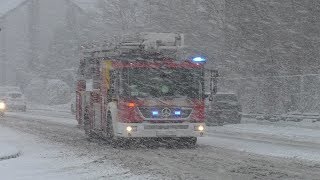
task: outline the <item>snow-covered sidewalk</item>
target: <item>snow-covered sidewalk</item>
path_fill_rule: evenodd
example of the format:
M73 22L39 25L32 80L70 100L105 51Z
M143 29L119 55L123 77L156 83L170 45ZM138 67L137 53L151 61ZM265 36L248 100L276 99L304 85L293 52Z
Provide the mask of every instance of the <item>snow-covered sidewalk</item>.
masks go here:
M146 176L140 176L134 175L126 169L116 166L111 162L105 162L101 164L96 160L100 157L95 157L94 154L82 154L76 153L68 147L61 145L43 141L43 140L28 134L22 134L18 131L3 127L0 124L0 147L4 155L19 151L22 154L18 157L0 161L0 179L7 179L14 180L18 179L29 180L44 180L42 179L50 180L54 180L58 179L63 180L96 179L146 179Z

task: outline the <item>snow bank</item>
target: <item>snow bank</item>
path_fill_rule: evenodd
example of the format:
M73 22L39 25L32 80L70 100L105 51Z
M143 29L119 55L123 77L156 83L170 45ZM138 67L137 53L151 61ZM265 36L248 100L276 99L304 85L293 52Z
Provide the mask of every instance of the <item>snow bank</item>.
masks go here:
M55 122L71 125L77 126L77 122L75 119L71 114L67 114L63 112L51 111L35 110L37 111L29 111L25 113L15 112L8 112L7 115L11 117L22 119L29 119L40 120L46 122Z
M318 143L320 146L320 130L318 129L314 129L299 127L288 126L284 126L280 127L275 124L268 125L250 124L234 124L232 125L227 125L220 127L208 127L208 133L212 132L213 133L217 132L226 134L226 133L235 135L239 134L247 136L251 135L254 136L264 136L272 138L283 139L293 141L309 142L314 143Z
M20 154L20 150L19 149L15 143L16 142L12 141L12 135L9 131L9 130L0 126L0 161L5 159L9 159L11 157L15 157L19 155Z
M228 149L232 150L245 152L252 153L265 156L270 156L286 158L304 160L315 162L320 162L320 153L318 148L314 148L299 146L293 146L285 144L252 140L238 138L220 137L215 137L205 137L199 138L198 144L202 145L206 145Z
M28 109L31 110L40 110L47 111L62 112L71 113L71 103L56 105L45 105L33 102L32 102L28 104Z
M232 124L223 126L207 127L207 133L208 137L199 138L199 144L203 144L218 147L234 150L259 154L279 157L294 158L312 161L320 162L320 129L316 128L294 126L275 123L269 123L267 124L257 124L253 123L245 124Z
M289 127L291 126L296 127L300 127L314 129L319 129L320 131L320 121L314 122L313 120L309 119L305 119L299 122L289 121L279 121L273 122L265 120L258 120L254 118L242 118L242 120L241 122L245 124L251 124L268 125L272 125L280 127Z
M8 143L4 142L1 140L2 138L0 140L0 148L1 146L0 155L0 161L9 159L18 157L20 155L20 151L14 146Z

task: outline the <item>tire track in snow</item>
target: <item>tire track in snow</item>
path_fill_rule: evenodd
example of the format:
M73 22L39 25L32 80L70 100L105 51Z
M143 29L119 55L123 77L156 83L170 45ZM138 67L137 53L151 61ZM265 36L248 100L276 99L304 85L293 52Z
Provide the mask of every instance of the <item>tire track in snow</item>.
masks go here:
M43 139L58 143L62 143L69 147L74 151L79 152L79 156L81 155L92 156L93 159L98 160L103 164L105 161L128 168L135 174L150 174L155 175L156 179L251 179L311 179L314 177L320 177L320 166L309 162L264 156L261 156L219 148L201 145L194 149L167 149L163 148L149 149L145 148L127 149L116 149L104 143L94 142L88 142L83 132L72 125L59 122L46 121L42 119L16 118L7 117L1 124L18 130L27 133L37 135Z

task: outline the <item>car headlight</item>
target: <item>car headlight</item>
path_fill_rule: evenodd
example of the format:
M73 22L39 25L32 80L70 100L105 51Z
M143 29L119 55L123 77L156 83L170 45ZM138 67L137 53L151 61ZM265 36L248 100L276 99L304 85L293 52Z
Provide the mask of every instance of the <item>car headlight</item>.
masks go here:
M0 110L4 110L6 108L6 104L4 102L0 102Z

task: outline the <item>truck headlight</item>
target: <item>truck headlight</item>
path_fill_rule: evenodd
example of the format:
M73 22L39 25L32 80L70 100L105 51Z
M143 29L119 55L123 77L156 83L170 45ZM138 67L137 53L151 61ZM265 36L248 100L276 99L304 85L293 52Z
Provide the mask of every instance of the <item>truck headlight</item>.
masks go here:
M6 104L4 102L0 102L0 110L4 110L6 108Z
M126 129L128 133L137 131L137 127L135 126L127 126Z
M195 127L194 125L194 130L197 131L204 131L204 129L205 129L203 125L196 125Z
M125 129L129 132L131 132L132 131L132 127L130 126L129 126Z

